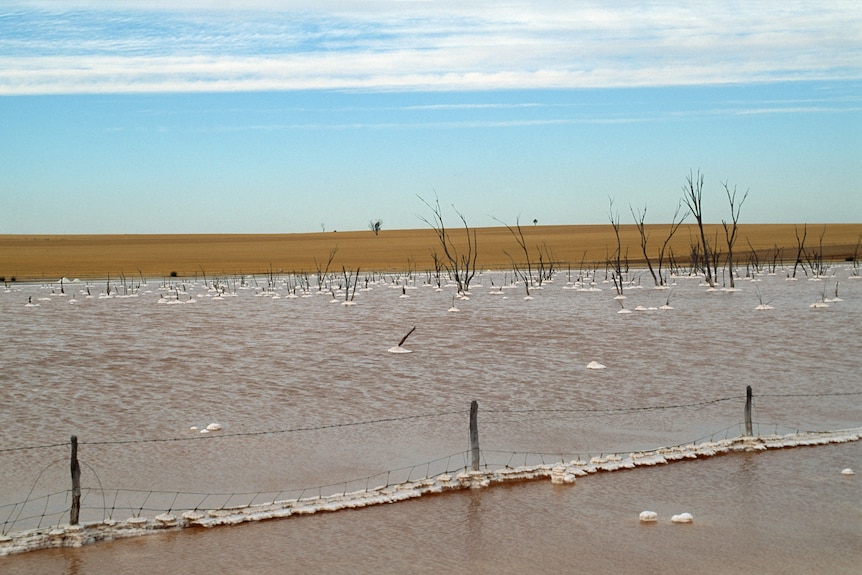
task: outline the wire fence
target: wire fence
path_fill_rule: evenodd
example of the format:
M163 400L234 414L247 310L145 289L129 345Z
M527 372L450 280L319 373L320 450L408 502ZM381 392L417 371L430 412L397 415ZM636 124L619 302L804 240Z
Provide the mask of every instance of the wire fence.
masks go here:
M322 502L387 493L407 486L444 484L454 476L532 468L546 470L555 465L592 465L634 457L633 450L581 450L550 452L516 450L480 449L477 442L470 449L429 460L368 475L314 486L290 487L275 491L240 491L217 493L128 489L102 486L95 471L84 461L80 462L96 480L94 485L77 486L73 477L71 489L55 490L49 493L36 493L36 487L45 471L68 462L68 457L51 461L36 477L24 501L0 504L0 555L4 554L2 546L11 544L20 533L56 530L76 516L81 525L145 524L153 514L168 526L176 524L174 513L192 513L194 517L247 510L276 509L283 511L314 502ZM494 415L509 414L539 419L548 414L594 414L617 415L639 412L673 410L696 410L712 405L756 398L805 397L814 399L830 396L860 396L862 392L806 394L767 394L755 396L749 391L748 396L738 395L680 404L602 408L551 408L489 409L481 413ZM467 410L451 411L267 431L213 434L199 436L110 441L72 442L81 445L124 445L137 443L203 441L325 430L469 414ZM674 445L656 447L648 453L660 453L705 444L714 445L720 441L726 446L742 437L775 437L805 434L832 433L821 430L808 430L779 424L753 421L746 406L746 420ZM0 448L0 454L68 447L69 443ZM78 463L73 449L73 468ZM77 506L75 515L69 510Z

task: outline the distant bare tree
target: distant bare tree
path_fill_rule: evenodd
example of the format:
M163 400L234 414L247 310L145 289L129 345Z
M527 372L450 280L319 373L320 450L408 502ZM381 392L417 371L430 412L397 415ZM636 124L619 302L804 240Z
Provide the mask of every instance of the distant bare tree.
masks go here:
M371 220L368 225L369 229L374 232L375 236L378 235L382 228L382 219L377 219L375 220Z
M696 176L690 172L686 179L686 184L683 188L683 201L696 220L699 229L702 252L700 255L702 259L706 282L711 286L714 286L714 281L712 273L710 247L706 239L703 225L702 202L702 194L704 177L699 170Z
M452 206L464 226L466 237L466 247L464 251L460 251L453 240L449 231L445 226L444 220L439 201L436 197L433 205L420 196L416 196L432 211L431 220L421 215L420 219L430 226L436 233L443 255L439 260L458 285L459 292L463 294L469 292L469 285L475 275L477 254L476 229L470 229L463 214Z
M734 277L733 247L737 238L738 224L741 208L748 195L748 191L743 195L738 204L736 203L737 195L736 185L731 193L731 191L726 181L722 184L726 192L730 208L731 216L731 224L724 220L721 221L724 228L728 252L727 259L728 271L730 275L730 287L735 288Z

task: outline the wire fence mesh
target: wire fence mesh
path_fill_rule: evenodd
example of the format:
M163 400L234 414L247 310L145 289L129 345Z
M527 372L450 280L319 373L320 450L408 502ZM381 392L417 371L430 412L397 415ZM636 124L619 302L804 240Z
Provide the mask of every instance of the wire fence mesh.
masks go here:
M295 508L300 505L382 494L400 488L451 481L451 477L476 471L487 474L503 470L544 469L560 465L598 465L634 457L635 450L643 456L643 449L619 450L582 449L550 452L482 448L478 462L470 449L424 461L361 476L310 486L286 486L282 489L266 491L243 490L215 493L163 490L130 489L102 486L95 470L83 461L95 483L81 486L79 522L83 525L112 524L119 521L146 522L148 517L172 517L176 513L208 513ZM47 470L65 466L69 458L55 458L38 473L24 501L0 504L0 543L10 543L21 532L57 528L69 521L73 490L56 484L50 493L37 493L37 487ZM773 438L803 434L814 434L807 444L816 443L816 434L833 432L810 430L768 422L749 421L730 424L722 428L674 445L657 446L649 453L657 453L689 446L693 454L709 454L710 448L695 450L698 445L728 442L746 436L746 427L752 430L752 437L773 437L772 447L786 445ZM572 409L567 408L495 409L482 412L492 418L511 414L518 418L543 420L549 416L574 414L612 417L622 414L651 411L680 410L696 413L705 406L745 400L745 396L729 396L704 401L667 405ZM141 443L198 441L282 434L309 430L320 431L390 422L440 418L461 414L466 417L469 411L463 410L269 431L188 437L111 441L79 441L79 445L108 445ZM38 451L66 447L67 443L52 444L0 449L0 455L24 451ZM859 392L835 394L803 394L813 400L827 396L859 396ZM799 394L766 394L754 398L802 397ZM754 413L760 413L758 404L754 402ZM842 439L859 439L851 434Z

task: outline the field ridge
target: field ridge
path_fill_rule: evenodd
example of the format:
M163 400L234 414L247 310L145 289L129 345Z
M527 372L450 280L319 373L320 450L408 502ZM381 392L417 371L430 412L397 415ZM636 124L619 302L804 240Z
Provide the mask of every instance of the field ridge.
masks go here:
M62 278L153 277L212 275L245 275L271 273L313 273L326 265L334 251L330 272L341 273L342 269L372 271L421 272L434 269L432 253L442 254L434 229L397 230L330 232L279 234L222 234L0 235L0 277L5 281L33 281ZM850 261L858 256L862 234L862 224L740 224L733 257L738 266L745 266L754 250L761 263L777 254L781 262L794 262L803 230L808 229L804 244L807 255L818 254L826 261ZM541 252L546 267L550 259L558 269L603 266L616 249L616 240L611 224L594 225L528 226L521 227L534 267ZM507 227L475 227L477 241L477 269L506 269L526 263L524 253ZM688 266L689 255L698 235L695 224L683 224L670 241L666 258L671 254L681 266ZM644 265L640 234L634 224L620 225L621 252L631 266ZM645 227L649 255L654 260L669 231L669 224L649 224ZM720 223L705 225L707 239L723 253L727 252L724 230ZM464 227L447 229L459 249L466 247Z

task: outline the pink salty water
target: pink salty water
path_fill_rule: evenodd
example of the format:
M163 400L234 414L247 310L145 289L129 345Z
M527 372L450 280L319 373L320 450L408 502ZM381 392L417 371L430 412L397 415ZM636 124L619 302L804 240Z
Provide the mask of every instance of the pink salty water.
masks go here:
M671 290L653 290L646 273L621 302L632 314L620 314L613 286L598 279L592 292L564 272L525 299L523 286L510 288L511 274L486 273L476 277L468 300L453 300L455 289L424 286L425 275L376 278L345 307L326 290L290 299L294 278L279 278L274 290L264 291L265 278L249 278L247 290L224 278L235 295L220 297L200 281L149 282L123 297L98 297L106 282L35 286L11 286L0 298L4 328L0 437L4 448L62 444L77 435L84 488L126 489L106 504L118 521L135 514L134 491L194 494L218 494L331 492L466 462L469 402L478 400L480 441L485 462L510 464L595 456L740 435L746 385L753 387L755 434L844 429L862 426L862 282L850 267L836 267L827 279L787 281L784 272L738 280L737 291L709 291L697 279L678 278ZM546 480L462 491L389 505L213 529L190 529L86 546L0 557L2 573L97 573L178 571L185 573L433 573L464 568L478 573L599 572L688 573L858 573L862 564L862 444L852 443L730 455L583 477L574 485L554 485ZM0 452L0 506L69 488L68 445ZM670 516L685 511L695 516L691 525L671 524ZM640 524L638 514L648 509L659 513L657 524ZM387 353L414 324L403 354ZM218 421L224 429L205 435L189 429ZM838 282L840 299L820 309L809 306L833 295ZM758 312L759 295L775 309ZM602 370L585 369L592 360L608 366Z

